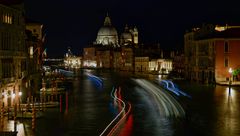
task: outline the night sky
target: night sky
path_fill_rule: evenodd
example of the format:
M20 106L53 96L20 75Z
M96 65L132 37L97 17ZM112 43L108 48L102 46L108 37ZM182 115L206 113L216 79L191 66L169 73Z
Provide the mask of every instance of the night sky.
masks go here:
M71 47L74 54L77 55L81 55L82 49L96 40L97 33L99 29L103 24L107 11L111 18L112 24L116 27L118 34L124 30L125 23L131 26L137 26L139 33L139 39L140 43L160 43L161 47L168 49L171 47L179 49L183 48L183 36L185 32L193 27L198 27L205 23L220 24L239 25L240 19L240 9L238 4L230 1L190 0L192 1L172 0L106 0L108 1L99 0L25 0L25 8L27 17L40 23L44 24L44 33L46 33L46 44L47 52L49 57L63 57L63 55L66 51L67 47Z

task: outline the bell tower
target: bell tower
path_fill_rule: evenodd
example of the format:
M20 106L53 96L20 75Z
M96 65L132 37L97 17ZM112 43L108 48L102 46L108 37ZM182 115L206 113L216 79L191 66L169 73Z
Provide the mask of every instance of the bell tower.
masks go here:
M137 26L135 26L132 33L133 35L133 42L134 44L138 44L138 31L136 27Z

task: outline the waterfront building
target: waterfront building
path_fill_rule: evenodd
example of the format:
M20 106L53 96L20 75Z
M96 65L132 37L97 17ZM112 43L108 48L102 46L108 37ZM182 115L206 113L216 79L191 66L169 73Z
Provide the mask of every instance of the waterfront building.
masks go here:
M191 32L187 32L184 36L185 46L184 44L185 54L185 77L189 79L207 83L215 82L219 83L222 82L229 81L232 75L228 72L230 68L233 69L239 69L240 63L237 58L240 58L239 50L240 52L240 26L231 26L227 25L225 26L203 25L203 28L194 28Z
M123 66L124 62L123 61L121 50L122 49L118 48L114 50L113 59L113 66L115 70L120 70Z
M42 79L42 74L43 60L45 57L44 41L45 37L43 35L43 24L42 24L38 22L27 19L26 20L26 33L25 31L26 37L26 43L28 51L28 66L27 64L28 70L28 76L25 81L26 82L23 90L26 90L26 93L23 93L23 98L34 96L35 93L40 90L41 86L39 83L41 83Z
M76 69L81 68L82 62L82 57L79 57L72 54L74 53L72 53L70 48L68 48L68 50L64 57L64 67L67 69Z
M99 51L98 49L96 53L97 61L97 67L100 68L113 68L113 51L111 50L99 49Z
M96 51L96 47L87 47L89 48L84 48L83 53L83 67L86 68L96 68L97 66Z
M170 74L168 73L172 71L172 60L170 59L153 59L149 61L149 72L153 72L159 74Z
M183 53L179 53L178 55L178 53L174 56L172 64L172 68L174 73L172 74L177 74L173 76L182 77L180 78L184 77L184 72L185 64L184 66L185 62L185 57Z
M148 73L149 71L149 65L150 67L149 61L149 57L135 57L135 72L139 72Z
M135 67L135 60L134 51L132 47L122 47L121 50L122 63L123 61L122 66L120 69L120 70L129 71L133 71Z
M136 27L132 28L127 25L125 27L123 33L122 32L118 38L118 33L116 28L112 24L110 17L107 15L104 20L104 24L98 31L96 40L93 44L88 47L84 48L83 55L83 67L88 68L105 68L126 71L144 72L145 73L152 72L164 74L168 74L172 69L172 59L174 56L174 52L170 53L169 57L163 57L164 52L160 48L160 44L156 44L144 45L143 44L139 45L138 37L139 33Z
M120 35L120 39L117 30L112 24L110 17L107 15L105 18L103 26L98 31L96 40L93 44L88 47L84 48L83 55L83 67L103 68L107 68L131 71L134 70L133 65L134 67L134 63L133 48L137 47L138 41L138 31L136 27L132 28L131 28L126 25L124 32Z
M0 1L0 106L13 106L15 102L15 104L20 102L20 98L22 94L23 79L27 76L27 62L28 52L25 42L25 32L24 11L24 7L23 2L18 0L19 1Z

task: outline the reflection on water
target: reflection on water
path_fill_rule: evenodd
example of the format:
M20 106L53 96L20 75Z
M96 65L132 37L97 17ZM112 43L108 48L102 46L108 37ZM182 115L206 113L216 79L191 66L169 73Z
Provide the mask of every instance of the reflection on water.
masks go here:
M219 105L216 109L217 115L216 113L217 120L215 129L216 135L223 135L221 136L230 135L239 135L240 133L240 116L239 112L240 104L239 106L240 101L239 99L240 97L239 90L240 92L239 88L236 88L232 87L229 91L229 87L223 87L217 86L215 90L215 100L218 104Z
M218 86L220 85L213 86L203 85L192 82L191 83L187 82L183 82L179 81L179 86L185 91L189 93L192 97L192 99L185 102L187 106L186 111L187 109L187 120L184 126L184 131L179 130L178 128L182 128L181 125L176 127L177 133L174 135L179 135L184 136L188 135L207 136L240 136L240 111L239 113L240 107L240 87L232 87L229 93L229 86Z
M33 135L29 133L29 135L26 129L29 129L27 128L32 126L29 126L29 125L19 121L14 122L14 120L8 120L6 116L1 122L1 125L0 131L10 132L14 132L16 129L17 133L18 131L17 136L22 136ZM3 122L4 124L3 126L2 124Z
M230 93L228 86L209 86L186 82L178 82L177 85L184 91L192 96L192 99L186 98L185 99L177 98L181 103L186 111L187 117L186 119L172 118L168 118L159 116L159 112L149 94L141 88L137 88L134 92L135 85L128 85L122 90L125 90L124 94L127 100L130 100L132 105L132 117L129 124L132 128L132 135L141 136L157 136L161 135L166 136L236 136L240 135L240 87L232 87ZM110 78L110 73L105 73L104 77L105 79L102 88L99 88L94 81L86 77L81 77L73 81L73 86L69 92L69 111L65 114L64 112L60 113L58 108L48 109L45 113L45 117L36 120L37 128L33 135L31 128L31 120L23 120L23 122L17 124L17 129L21 135L19 136L51 136L55 135L62 136L72 136L79 135L94 136L99 135L114 117L115 114L109 110L109 102L111 102L110 94L113 84L112 82L117 82L121 78ZM13 130L13 124L9 123L9 127ZM63 111L65 110L63 106Z

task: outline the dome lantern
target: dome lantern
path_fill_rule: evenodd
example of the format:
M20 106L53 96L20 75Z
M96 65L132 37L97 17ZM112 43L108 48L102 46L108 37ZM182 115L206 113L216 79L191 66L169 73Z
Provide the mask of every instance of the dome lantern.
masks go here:
M111 20L109 16L108 17L108 12L107 15L105 18L104 22L104 26L111 26Z

